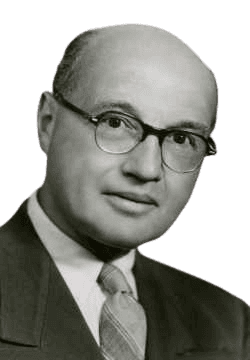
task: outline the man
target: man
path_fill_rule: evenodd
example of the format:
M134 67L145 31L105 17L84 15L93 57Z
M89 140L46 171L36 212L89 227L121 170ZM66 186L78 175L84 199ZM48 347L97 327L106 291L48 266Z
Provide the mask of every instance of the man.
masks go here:
M57 70L53 86L53 94L47 92L42 95L38 113L39 144L47 156L47 171L43 186L25 202L11 220L0 229L1 249L1 278L0 359L113 359L250 359L250 347L249 308L241 300L206 282L146 258L135 250L138 246L163 234L173 223L186 204L192 192L205 156L215 154L216 147L210 136L215 124L217 101L217 89L213 74L191 50L177 38L161 29L140 25L124 25L94 30L81 34L69 45Z

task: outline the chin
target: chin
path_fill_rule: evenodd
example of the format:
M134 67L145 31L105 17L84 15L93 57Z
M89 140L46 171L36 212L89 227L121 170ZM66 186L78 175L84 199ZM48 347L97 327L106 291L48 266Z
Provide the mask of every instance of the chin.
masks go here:
M77 219L75 228L79 241L80 241L86 237L97 243L107 246L117 248L130 250L159 237L171 226L171 220L164 217L164 221L158 217L151 218L147 217L148 218L129 217L111 216L104 217L102 212L100 217L96 212L95 216L88 217L87 219L83 217Z
M119 230L115 232L107 232L99 234L95 234L95 240L104 244L104 245L113 247L117 248L130 250L136 248L141 245L148 242L153 240L161 236L164 231L150 232L151 231L146 232L146 229L142 230L132 231L127 229L123 231Z

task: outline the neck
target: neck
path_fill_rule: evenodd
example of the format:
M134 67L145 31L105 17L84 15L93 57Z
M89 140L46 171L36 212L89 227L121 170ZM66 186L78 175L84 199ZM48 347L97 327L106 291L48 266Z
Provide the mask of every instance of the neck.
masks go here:
M77 229L73 235L69 233L63 228L59 225L59 221L56 221L52 215L49 210L52 206L45 206L44 201L46 204L42 195L42 187L37 194L37 199L39 204L43 210L53 223L63 232L68 236L85 248L95 256L104 262L108 262L118 258L128 253L130 249L119 248L104 244L101 242L95 240L88 236L77 233ZM45 210L48 209L48 211Z

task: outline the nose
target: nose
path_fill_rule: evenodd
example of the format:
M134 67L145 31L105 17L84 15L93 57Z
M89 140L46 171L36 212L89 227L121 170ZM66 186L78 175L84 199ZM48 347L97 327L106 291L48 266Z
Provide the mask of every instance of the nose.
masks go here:
M149 135L145 140L137 145L132 151L128 153L123 164L123 168L122 168L124 175L136 178L138 180L141 182L158 181L161 179L162 173L162 161L161 150L158 138L153 135Z

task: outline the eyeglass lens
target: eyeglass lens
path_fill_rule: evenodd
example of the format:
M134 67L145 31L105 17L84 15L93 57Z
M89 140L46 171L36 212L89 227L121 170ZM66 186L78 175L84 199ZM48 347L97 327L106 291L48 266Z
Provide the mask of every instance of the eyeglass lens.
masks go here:
M140 142L143 136L143 129L140 123L135 119L118 114L109 112L102 115L99 120L96 130L96 140L97 144L103 151L118 154L129 152L131 150ZM173 130L167 134L162 143L162 154L163 162L169 167L175 171L180 172L189 172L195 170L201 163L206 153L207 146L204 140L198 136L181 130Z

